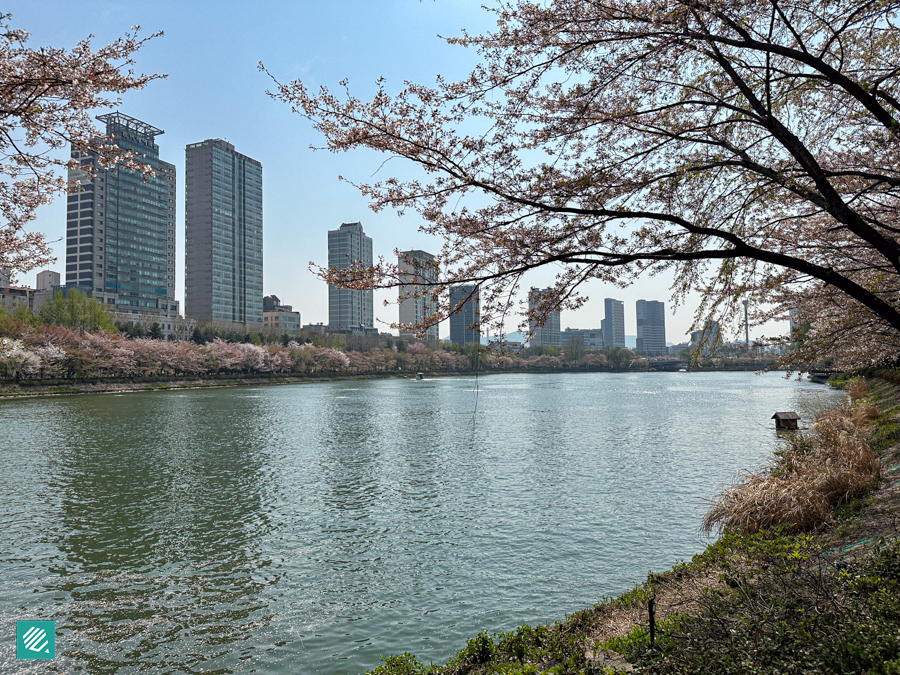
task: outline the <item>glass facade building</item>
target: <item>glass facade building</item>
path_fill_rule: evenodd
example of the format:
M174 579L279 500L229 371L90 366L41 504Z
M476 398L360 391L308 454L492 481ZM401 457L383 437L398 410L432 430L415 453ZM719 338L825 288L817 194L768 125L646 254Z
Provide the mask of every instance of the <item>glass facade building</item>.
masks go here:
M665 318L664 303L660 301L637 300L636 305L636 326L637 330L636 341L636 351L646 356L658 356L667 354L667 349L665 333Z
M221 139L209 139L186 147L185 275L186 279L185 316L192 319L259 325L263 324L263 241L262 164L236 151L233 145Z
M604 349L608 349L614 347L626 347L625 337L624 314L624 304L622 301L610 298L604 299L604 317L601 321L601 328L603 336Z
M329 284L329 327L342 329L355 328L370 328L374 326L373 291L345 289ZM353 262L360 262L367 267L373 265L373 240L365 234L360 222L342 224L338 229L328 231L328 267L334 269L345 269L351 266Z
M480 345L480 304L479 289L473 285L462 284L452 287L450 294L450 301L452 312L450 316L450 337L452 343L457 344L475 343Z
M82 167L69 169L69 179L79 185L79 191L68 195L65 278L66 286L76 286L92 294L114 311L131 314L149 314L167 318L178 317L178 304L175 297L176 166L159 159L159 148L154 139L164 131L116 111L96 118L106 124L106 130L118 146L134 150L140 160L150 165L157 173L149 178L126 168L99 169L95 153L72 150L71 157Z
M434 263L435 256L422 250L411 250L399 253L398 266L404 273L404 281L408 282L419 281L419 283L403 283L399 289L399 324L417 324L437 312L437 303L431 295L421 293L438 280L438 271ZM439 339L438 326L434 325L425 330L424 338L435 340ZM399 333L401 337L412 338L416 337L414 331L400 329ZM419 293L419 297L411 297Z
M531 336L529 344L530 347L540 347L545 346L558 347L562 347L560 325L560 312L556 311L552 311L548 313L546 321L543 326L539 326L536 322L529 320L529 331ZM541 289L531 288L528 296L529 302L529 309L532 310L538 306L545 294L549 293L550 289Z

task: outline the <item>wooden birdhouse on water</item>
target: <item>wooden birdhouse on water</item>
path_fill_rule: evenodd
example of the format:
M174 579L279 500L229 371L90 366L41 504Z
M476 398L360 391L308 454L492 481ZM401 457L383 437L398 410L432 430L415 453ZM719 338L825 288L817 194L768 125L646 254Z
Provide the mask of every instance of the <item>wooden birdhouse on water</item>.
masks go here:
M775 421L775 431L797 430L800 417L796 412L776 412L772 417Z

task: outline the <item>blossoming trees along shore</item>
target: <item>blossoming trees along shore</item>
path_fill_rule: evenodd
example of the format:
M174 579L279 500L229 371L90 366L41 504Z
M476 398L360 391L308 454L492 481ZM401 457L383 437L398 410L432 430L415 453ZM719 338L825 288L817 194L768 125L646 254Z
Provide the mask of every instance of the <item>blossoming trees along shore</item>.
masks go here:
M139 338L129 339L123 335L80 330L58 325L42 325L35 328L26 328L18 334L0 337L0 378L69 378L73 379L171 377L222 374L298 373L304 375L362 374L413 372L418 368L434 372L452 372L468 370L470 360L464 354L427 349L419 344L415 356L389 348L379 348L364 352L343 352L336 349L292 342L286 346L227 342L217 338L212 342L199 345L192 342ZM546 364L523 359L523 366L540 367ZM497 362L496 356L486 360L489 366Z
M124 152L98 134L89 114L93 109L115 107L119 101L105 96L141 88L160 75L138 75L131 70L132 56L145 42L162 33L139 39L137 26L123 37L99 49L93 48L89 37L70 50L48 47L33 49L27 46L28 32L9 26L10 14L0 14L0 175L0 263L0 267L24 272L54 260L43 235L24 231L25 225L32 220L38 206L50 202L55 195L67 188L67 181L57 173L70 165L69 159L59 159L54 152L72 145L75 149L94 150L105 164L115 163L146 174L151 170L129 152Z
M241 375L289 373L305 376L359 375L424 372L435 373L469 372L472 368L471 353L431 349L415 341L404 351L385 346L362 351L341 351L335 348L290 342L285 346L230 342L217 338L211 342L198 345L192 342L128 337L103 331L92 332L60 325L47 324L35 326L25 323L0 323L0 379L34 379L171 378L230 374ZM547 354L527 356L481 352L479 370L558 370L564 368L603 369L608 365L604 354L589 352L577 361ZM619 358L612 366L616 368L647 367L630 352L631 360Z
M463 280L480 283L482 321L499 329L526 272L546 265L560 270L554 287L528 318L542 320L551 309L576 309L584 300L578 288L592 278L623 286L644 273L671 272L676 303L695 290L702 296L698 317L734 318L746 297L759 309L752 318L760 324L798 306L812 324L804 354L808 359L831 351L850 366L891 358L900 346L900 209L900 31L895 27L900 0L553 0L549 2L502 2L495 11L498 29L482 37L463 34L449 42L479 51L483 62L460 82L438 79L434 87L411 84L392 96L381 81L372 101L307 89L301 81L278 85L271 94L314 122L332 152L366 147L411 161L411 173L358 186L376 209L417 210L425 220L422 230L445 239L441 255L443 314L449 311L446 286ZM402 271L382 261L372 269L322 270L327 280L355 288L404 284Z

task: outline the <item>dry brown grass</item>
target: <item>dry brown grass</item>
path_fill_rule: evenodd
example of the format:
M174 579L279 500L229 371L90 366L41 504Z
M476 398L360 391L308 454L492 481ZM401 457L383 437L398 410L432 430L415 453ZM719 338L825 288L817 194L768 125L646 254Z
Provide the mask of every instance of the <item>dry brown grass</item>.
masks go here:
M880 476L881 462L865 440L869 429L878 412L874 406L864 401L821 412L808 434L797 433L778 454L776 461L765 472L747 475L745 480L719 494L703 521L703 527L708 531L725 529L748 534L772 527L791 527L796 531L812 531L830 520L835 508L876 486Z
M865 397L868 393L868 386L866 380L861 377L857 377L848 381L845 389L853 401L856 401Z
M700 600L707 591L725 587L718 570L699 569L685 572L669 573L662 584L654 588L657 621L662 621L670 615L696 612L700 605ZM627 602L615 601L594 609L593 626L587 635L589 644L602 643L614 637L625 637L638 625L646 625L649 619L646 600L642 597Z

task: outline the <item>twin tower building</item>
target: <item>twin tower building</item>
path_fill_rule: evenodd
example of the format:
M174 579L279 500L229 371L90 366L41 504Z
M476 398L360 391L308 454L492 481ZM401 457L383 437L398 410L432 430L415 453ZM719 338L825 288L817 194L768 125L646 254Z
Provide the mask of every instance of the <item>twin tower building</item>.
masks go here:
M155 137L164 131L118 112L98 117L118 146L133 150L139 159L155 169L151 177L123 168L104 169L95 154L73 150L69 179L81 187L68 195L65 285L86 291L119 314L152 315L167 331L180 314L175 292L176 220L176 166L160 159ZM185 316L192 319L263 325L262 167L259 162L235 151L234 146L224 140L212 139L186 146L185 202Z

